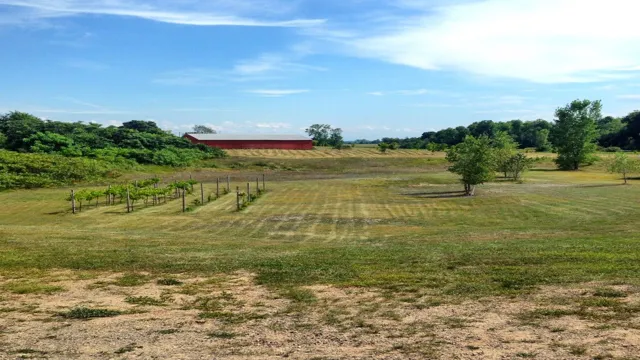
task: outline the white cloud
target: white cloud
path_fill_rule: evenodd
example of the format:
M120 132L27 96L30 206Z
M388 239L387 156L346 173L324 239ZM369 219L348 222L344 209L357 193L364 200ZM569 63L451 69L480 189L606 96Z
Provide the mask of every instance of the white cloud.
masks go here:
M326 68L308 65L297 62L295 61L303 56L299 55L285 54L264 54L254 59L244 60L238 62L233 69L233 74L242 77L251 77L294 72L321 71L326 71Z
M244 0L240 1L219 0L207 1L203 0L177 1L165 1L159 4L137 0L131 1L111 0L0 0L0 5L8 5L19 9L13 21L30 21L37 19L83 15L103 15L133 17L168 23L199 26L260 26L283 27L303 27L317 25L323 23L324 19L291 19L283 18L282 14L292 11L291 5L283 1Z
M619 95L618 97L619 99L632 100L640 100L640 94L628 94L626 95Z
M287 129L291 127L290 123L274 122L267 123L263 122L264 123L256 123L255 126L260 129Z
M640 11L640 2L625 0L593 1L577 0L486 0L458 3L440 2L436 8L429 2L404 0L399 3L406 7L393 16L386 14L378 20L367 24L368 28L354 29L352 36L340 38L323 34L334 42L344 44L343 51L356 56L367 57L427 70L451 70L486 76L513 78L542 83L585 82L627 78L635 75L634 71L640 70L640 27L636 26L637 15Z
M259 95L265 97L280 97L289 95L300 94L309 92L309 90L303 89L285 89L287 90L281 89L259 89L255 90L249 90L245 92Z
M382 96L386 95L382 92L376 91L378 92L371 92L367 93L367 95L378 96Z

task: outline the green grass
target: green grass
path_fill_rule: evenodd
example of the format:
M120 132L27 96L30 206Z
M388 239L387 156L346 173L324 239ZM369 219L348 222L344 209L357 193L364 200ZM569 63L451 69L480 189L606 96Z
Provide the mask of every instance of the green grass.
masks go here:
M65 291L64 287L38 283L31 281L18 281L16 282L10 282L2 286L1 289L16 294L53 294L53 293Z
M74 216L67 213L66 189L0 192L0 274L29 277L25 271L61 269L124 272L113 284L131 287L146 284L154 279L180 275L208 276L242 270L254 273L257 283L277 289L279 293L297 303L312 303L315 297L302 287L317 284L381 288L391 294L411 294L426 288L433 296L470 298L527 293L542 285L565 285L590 281L639 285L640 231L635 222L640 213L640 187L635 179L630 186L618 186L621 181L595 167L576 172L550 171L551 163L538 163L539 168L526 174L524 184L498 182L479 186L477 198L455 197L460 188L456 177L446 172L442 158L330 158L322 159L269 159L300 171L275 171L268 174L267 194L244 212L235 212L235 196L228 195L184 215L178 203L142 209L126 215L122 206L102 207ZM220 173L202 168L193 178L205 180L205 191L210 194ZM232 188L246 186L247 172L233 172ZM609 291L595 297L611 298L614 293ZM187 173L178 173L175 178L184 178ZM159 285L180 285L161 281Z
M145 306L161 306L165 305L165 301L161 299L157 299L150 297L146 296L142 296L136 297L128 296L130 297L125 298L125 302L136 305Z
M162 279L158 279L156 283L159 285L166 286L178 286L183 284L183 282L173 278L164 278Z
M66 312L60 314L62 317L70 319L84 319L99 318L112 317L117 316L122 314L122 312L116 310L93 308L79 307L70 310Z
M227 339L231 339L236 337L238 335L232 332L220 331L215 331L207 334L208 337L212 338Z

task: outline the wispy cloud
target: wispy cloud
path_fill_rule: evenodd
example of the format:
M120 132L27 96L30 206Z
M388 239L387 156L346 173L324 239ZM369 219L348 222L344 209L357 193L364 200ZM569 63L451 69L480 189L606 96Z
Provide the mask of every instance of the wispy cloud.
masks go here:
M264 54L254 59L244 60L239 61L233 68L233 74L240 77L250 77L270 75L276 75L294 72L321 71L326 71L327 69L323 67L314 66L296 62L301 57L289 54Z
M627 94L625 95L619 95L618 97L619 99L630 100L640 100L640 94Z
M235 109L213 108L175 108L170 110L170 111L175 112L229 112L238 111Z
M429 89L422 88L418 89L408 89L404 90L384 91L376 91L366 93L369 95L376 96L397 95L408 96L431 95L459 96L459 94L440 90L435 90Z
M302 89L257 89L255 90L248 90L245 92L249 93L259 95L263 97L281 97L285 96L306 93L310 90Z
M340 45L343 52L360 57L366 57L426 70L458 71L485 76L512 78L541 83L586 82L624 79L635 76L640 69L640 28L636 26L636 14L640 12L640 1L612 0L605 3L585 3L574 0L492 0L455 2L439 1L435 7L432 1L402 0L395 3L397 9L389 8L381 15L372 14L369 22L351 22L336 29L346 31L350 36L335 37L329 32L316 32L316 36ZM540 24L555 24L548 27Z
M287 27L305 27L317 25L323 23L323 19L292 18L285 15L292 10L292 6L284 1L245 0L241 1L217 0L166 1L154 3L138 0L126 1L114 0L0 0L0 5L6 5L17 8L16 14L24 21L36 19L85 15L103 15L140 18L159 22L198 26L254 26Z

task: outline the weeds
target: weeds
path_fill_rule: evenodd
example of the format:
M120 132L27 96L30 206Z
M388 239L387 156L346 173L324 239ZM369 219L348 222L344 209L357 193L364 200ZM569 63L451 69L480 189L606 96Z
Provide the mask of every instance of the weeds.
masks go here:
M166 286L178 286L183 284L183 282L173 278L164 278L162 279L158 279L156 283L159 285Z
M116 310L102 309L96 308L92 309L92 308L79 307L70 310L67 312L60 313L60 316L70 319L86 319L97 318L114 317L123 314L123 312Z
M130 297L125 298L125 302L136 305L145 306L164 306L165 302L161 299L157 299L150 297L146 296L134 297L128 296Z

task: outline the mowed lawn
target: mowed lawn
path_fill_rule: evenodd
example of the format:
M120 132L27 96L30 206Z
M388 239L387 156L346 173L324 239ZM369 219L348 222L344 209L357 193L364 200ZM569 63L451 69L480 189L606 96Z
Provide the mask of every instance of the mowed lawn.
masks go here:
M20 190L0 194L0 358L39 357L58 359L83 358L162 358L297 359L636 359L640 349L640 234L637 223L640 212L640 183L636 179L625 187L620 179L595 167L576 172L557 172L543 162L519 184L500 179L479 187L476 198L463 197L456 177L446 171L443 159L270 159L248 157L220 162L226 170L200 169L164 175L169 179L186 178L205 179L205 193L214 192L216 177L233 174L232 188L247 186L238 179L255 178L259 167L268 168L267 193L246 209L237 213L234 192L185 214L179 201L145 208L139 204L133 214L126 214L124 204L112 206L84 204L84 211L73 216L65 199L70 189Z
M478 296L525 290L534 285L601 280L637 282L640 266L640 230L637 225L640 208L640 185L622 186L614 176L599 172L561 172L544 170L527 173L525 184L498 182L482 186L476 198L461 197L456 178L443 171L374 178L347 178L269 182L269 192L246 210L235 213L235 194L230 194L191 213L183 214L178 201L125 214L123 205L93 209L85 203L85 212L73 216L65 199L68 190L58 189L7 192L0 194L0 272L15 273L30 269L82 269L86 270L214 273L244 270L255 272L260 283L276 286L291 285L328 284L407 288L428 286L468 296ZM207 191L213 191L213 184L207 183Z

